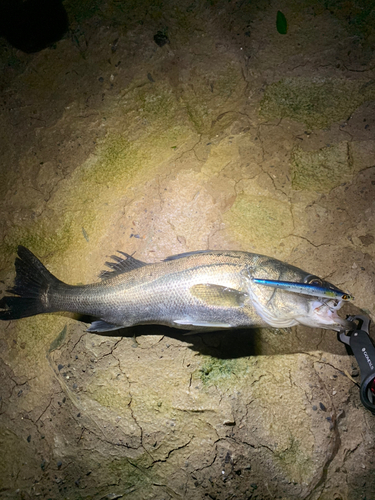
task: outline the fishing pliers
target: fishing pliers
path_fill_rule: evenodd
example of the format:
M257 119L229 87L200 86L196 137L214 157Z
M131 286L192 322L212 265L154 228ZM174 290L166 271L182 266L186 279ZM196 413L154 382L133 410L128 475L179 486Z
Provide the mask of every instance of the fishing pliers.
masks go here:
M355 316L348 316L347 320L352 322L358 327L348 332L344 331L338 334L339 340L350 347L354 355L359 366L361 376L360 393L360 398L363 405L375 415L375 347L369 335L370 318L363 315L357 315Z

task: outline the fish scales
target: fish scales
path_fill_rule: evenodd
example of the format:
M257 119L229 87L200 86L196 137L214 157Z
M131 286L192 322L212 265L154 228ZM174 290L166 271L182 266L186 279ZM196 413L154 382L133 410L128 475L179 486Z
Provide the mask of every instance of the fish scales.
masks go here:
M16 297L6 296L0 300L0 319L9 320L47 312L65 311L89 315L99 319L90 326L89 331L106 331L142 324L160 324L190 330L211 330L217 328L230 328L263 326L280 327L292 326L298 323L337 330L349 328L350 324L338 316L336 312L340 305L337 301L309 296L260 285L253 282L252 277L255 271L268 279L303 283L310 275L298 268L267 256L239 251L199 251L170 257L163 261L155 263L145 263L121 252L124 257L112 256L114 262L107 263L111 270L103 272L101 281L92 284L75 286L66 284L54 277L30 251L23 247L19 247L16 262L16 275L15 286L10 290ZM321 280L328 286L334 286Z
M226 307L221 304L207 304L192 294L190 290L193 286L202 283L210 283L233 289L243 289L243 279L239 271L244 268L246 261L237 257L232 258L232 262L228 262L228 255L212 255L203 254L149 265L109 279L100 283L67 289L64 294L60 293L51 297L50 307L57 310L68 310L100 317L111 315L110 321L121 320L122 324L130 326L136 322L151 322L157 318L160 323L169 323L171 316L184 317L194 309L196 316L207 321L215 319L211 315L224 314ZM255 310L245 311L236 319L230 307L226 315L226 319L230 318L235 325L248 324L250 312L255 318ZM75 294L72 302L72 293ZM123 299L126 292L126 301Z

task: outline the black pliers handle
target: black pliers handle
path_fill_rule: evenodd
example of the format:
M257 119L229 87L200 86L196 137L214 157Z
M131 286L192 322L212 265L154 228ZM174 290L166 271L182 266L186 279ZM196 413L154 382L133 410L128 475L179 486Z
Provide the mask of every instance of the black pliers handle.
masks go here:
M348 332L343 332L339 333L339 340L349 346L353 352L359 366L361 376L360 397L362 402L365 407L375 414L375 348L369 334L370 319L366 316L359 315L355 316L349 316L347 319L352 322L357 322L357 328Z

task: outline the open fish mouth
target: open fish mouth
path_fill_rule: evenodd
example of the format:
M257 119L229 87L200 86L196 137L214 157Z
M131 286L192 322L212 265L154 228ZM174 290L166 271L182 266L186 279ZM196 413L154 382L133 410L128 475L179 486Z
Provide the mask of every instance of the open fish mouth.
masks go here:
M312 309L314 318L317 322L317 326L324 328L336 330L336 331L349 330L353 328L353 323L342 318L336 313L343 306L343 301L334 299L330 300L324 301L314 301L312 305Z

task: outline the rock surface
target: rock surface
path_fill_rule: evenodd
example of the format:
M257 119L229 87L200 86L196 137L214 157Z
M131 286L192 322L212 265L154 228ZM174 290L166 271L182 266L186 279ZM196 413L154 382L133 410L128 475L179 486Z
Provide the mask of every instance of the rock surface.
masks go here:
M269 254L327 279L356 296L355 305L346 306L342 314L373 314L375 285L375 97L372 16L363 16L362 3L320 2L163 2L142 1L132 4L95 0L83 3L65 2L72 30L54 46L32 55L15 50L1 39L0 188L0 292L12 285L16 245L27 245L61 279L72 284L94 282L108 256L121 249L151 263L172 254L201 249L237 249ZM301 327L285 330L240 331L190 336L163 327L140 327L106 336L86 333L86 325L62 314L30 318L0 325L0 450L0 498L109 499L266 499L355 500L374 496L375 418L360 404L358 366L332 332ZM288 22L287 35L278 34L275 17L281 8Z

